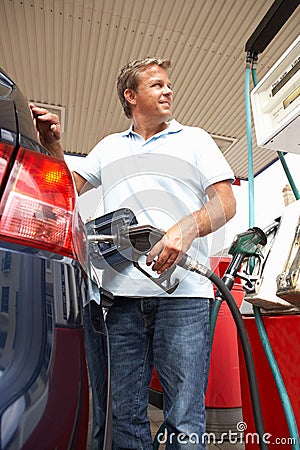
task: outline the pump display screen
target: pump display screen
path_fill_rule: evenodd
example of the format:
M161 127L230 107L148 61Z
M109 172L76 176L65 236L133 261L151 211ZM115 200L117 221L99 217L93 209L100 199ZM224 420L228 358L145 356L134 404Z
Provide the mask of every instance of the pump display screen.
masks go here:
M271 91L271 94L273 98L285 84L297 73L300 68L300 57L299 59L288 72L285 73L281 79L275 86Z

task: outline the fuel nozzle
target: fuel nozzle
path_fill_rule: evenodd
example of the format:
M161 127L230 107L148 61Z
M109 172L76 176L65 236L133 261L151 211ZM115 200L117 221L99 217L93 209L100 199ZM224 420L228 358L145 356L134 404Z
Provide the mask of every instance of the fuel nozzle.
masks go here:
M264 232L260 228L256 227L252 227L245 232L236 235L229 250L229 254L236 255L234 254L242 253L248 255L253 255L260 254L259 245L266 245L267 241L267 238Z
M261 256L260 245L266 245L267 241L267 238L263 230L257 227L252 227L246 231L235 236L235 237L228 251L229 254L234 255L223 278L223 280L227 287L231 290L241 265L246 257L256 256ZM249 285L249 289L251 282L247 279L246 281Z

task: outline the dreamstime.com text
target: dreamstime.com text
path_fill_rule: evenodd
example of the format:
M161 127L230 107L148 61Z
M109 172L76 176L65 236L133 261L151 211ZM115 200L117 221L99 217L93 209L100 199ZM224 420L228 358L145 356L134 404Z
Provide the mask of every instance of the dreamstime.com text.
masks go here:
M184 433L174 434L176 433L169 433L168 437L166 432L162 432L157 435L157 439L160 444L172 443L187 444L221 444L225 442L235 445L239 443L250 444L260 444L261 442L267 445L292 445L296 444L296 439L291 437L276 437L269 433L265 433L261 437L256 433L247 432L247 424L244 422L237 422L237 431L228 430L228 432L217 435L213 433L205 433L200 436L196 433L192 433L188 436Z

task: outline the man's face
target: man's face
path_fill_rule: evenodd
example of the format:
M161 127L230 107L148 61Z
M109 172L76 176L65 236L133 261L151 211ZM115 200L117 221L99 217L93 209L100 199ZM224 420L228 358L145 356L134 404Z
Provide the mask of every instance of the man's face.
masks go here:
M170 119L172 115L172 95L171 84L166 70L157 65L153 65L148 67L139 74L139 78L137 91L135 94L135 98L136 104L133 113L138 113L144 115L148 115L152 117L156 117L162 121L166 121Z

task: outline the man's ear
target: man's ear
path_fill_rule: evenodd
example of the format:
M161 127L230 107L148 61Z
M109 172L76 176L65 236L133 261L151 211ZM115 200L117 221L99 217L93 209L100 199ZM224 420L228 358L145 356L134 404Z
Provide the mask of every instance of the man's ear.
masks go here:
M127 87L124 92L124 96L127 101L130 105L135 105L136 103L136 92L132 89L128 89Z

